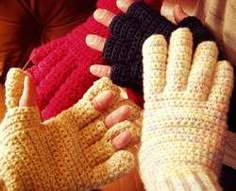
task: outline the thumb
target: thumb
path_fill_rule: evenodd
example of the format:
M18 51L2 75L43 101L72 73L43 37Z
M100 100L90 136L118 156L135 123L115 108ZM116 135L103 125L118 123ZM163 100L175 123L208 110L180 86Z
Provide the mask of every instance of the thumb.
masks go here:
M187 13L185 13L181 6L179 4L175 5L175 6L173 10L173 12L174 18L177 24L183 20L185 18L189 16Z
M34 84L31 78L27 75L26 74L24 81L24 87L23 92L22 94L19 102L19 106L35 106L36 104L36 89Z

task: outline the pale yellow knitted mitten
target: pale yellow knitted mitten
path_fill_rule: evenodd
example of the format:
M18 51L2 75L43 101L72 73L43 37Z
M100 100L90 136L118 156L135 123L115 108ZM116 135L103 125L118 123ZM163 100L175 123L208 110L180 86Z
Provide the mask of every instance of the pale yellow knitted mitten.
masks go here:
M168 46L163 36L159 35L154 35L147 39L143 46L144 82L145 105L141 144L139 155L139 159L142 178L148 191L183 190L197 190L212 191L221 189L218 183L217 177L220 171L224 149L225 134L227 126L226 122L229 103L233 85L233 70L231 65L226 61L217 61L218 51L216 43L208 41L201 43L193 53L192 45L193 45L191 32L186 28L182 28L173 32Z
M33 107L18 107L19 99L22 93L25 74L20 69L11 69L8 74L6 84L6 100L7 112L0 128L0 173L2 189L13 190L80 190L90 190L99 186L110 182L120 177L128 172L134 165L134 156L129 152L125 150L116 151L111 142L111 139L120 132L128 129L132 133L133 143L140 137L140 126L137 126L133 121L139 117L140 110L135 104L128 100L121 100L119 88L113 84L108 78L103 78L97 81L88 91L80 101L70 108L64 111L55 117L42 123L37 108ZM129 105L131 109L130 119L119 123L108 129L103 122L107 114L124 104ZM108 111L100 112L95 109L91 101L95 96L106 90L112 90L115 95L115 102Z

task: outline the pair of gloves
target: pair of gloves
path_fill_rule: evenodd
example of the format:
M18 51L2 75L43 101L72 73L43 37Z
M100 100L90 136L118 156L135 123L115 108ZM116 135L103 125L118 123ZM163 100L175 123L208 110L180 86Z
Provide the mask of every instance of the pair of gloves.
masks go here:
M154 35L147 39L143 46L144 80L144 96L145 100L140 152L138 156L141 176L147 191L166 190L202 190L206 191L221 190L217 180L222 162L227 124L226 124L229 102L233 86L233 68L227 61L218 61L218 48L214 42L206 41L201 43L194 52L191 32L186 28L181 28L172 33L169 46L163 35ZM110 112L120 104L119 90L108 78L103 78L95 83L77 104L45 122L40 122L39 113L35 107L19 107L17 104L22 91L24 75L22 71L13 69L9 72L6 84L6 97L7 113L0 127L0 190L89 190L114 180L126 173L134 164L134 159L132 154L125 150L115 151L111 144L111 138L118 132L129 129L134 139L138 139L140 127L129 121L122 122L107 130L103 122L106 112L99 112L91 105L91 99L104 90L112 90L116 96L116 103L110 108ZM139 114L139 108L126 100L121 103L128 103L133 111L130 120L138 119Z
M127 87L133 89L128 91L130 98L142 105L139 98L142 98L142 83L143 77L142 56L141 51L143 43L148 36L155 33L162 34L168 40L172 31L180 27L189 27L193 34L195 46L204 40L214 40L211 34L198 19L191 17L185 19L178 25L173 24L164 17L157 11L142 2L135 2L129 8L127 13L117 15L113 20L109 27L110 31L104 26L97 22L92 16L84 23L76 28L70 33L64 37L53 41L35 50L32 54L30 60L35 64L27 70L31 75L37 87L37 100L43 119L47 119L66 109L78 101L92 84L96 78L90 73L89 68L92 64L106 64L105 60L107 60L111 66L111 78L114 83L123 87ZM107 38L104 50L101 53L88 47L85 43L85 39L88 34L96 34ZM105 0L99 0L97 4L97 8L106 9L116 14L121 13L116 6L116 0L107 1Z

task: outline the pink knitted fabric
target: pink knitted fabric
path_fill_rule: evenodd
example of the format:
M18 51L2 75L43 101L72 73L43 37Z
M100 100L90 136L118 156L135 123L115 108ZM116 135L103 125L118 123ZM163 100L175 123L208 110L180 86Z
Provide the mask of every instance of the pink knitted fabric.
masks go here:
M67 35L34 50L30 58L34 65L27 70L31 75L37 87L37 100L40 111L41 109L42 118L47 119L57 114L63 110L69 107L78 101L97 78L90 73L89 68L92 64L106 64L102 57L101 53L88 47L85 42L85 39L88 34L96 34L105 37L109 36L108 28L98 23L94 19L92 14L86 22L80 25ZM116 6L116 0L99 0L97 3L97 8L101 8L109 10L115 13L121 13ZM129 91L129 92L134 100L139 100L136 95ZM150 0L147 0L149 4L153 4Z

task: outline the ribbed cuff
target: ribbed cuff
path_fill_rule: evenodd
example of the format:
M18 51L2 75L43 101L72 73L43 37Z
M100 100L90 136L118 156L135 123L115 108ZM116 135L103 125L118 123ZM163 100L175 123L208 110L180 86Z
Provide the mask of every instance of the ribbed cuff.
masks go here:
M185 191L221 191L222 189L219 184L217 178L217 176L210 172L207 172L203 170L201 171L197 171L189 169L185 169L182 171L172 171L165 174L164 175L165 171L162 172L163 176L159 175L155 180L144 185L148 191L180 191L178 190ZM160 172L160 169L156 169L159 170ZM150 177L148 178L151 178L151 174Z

